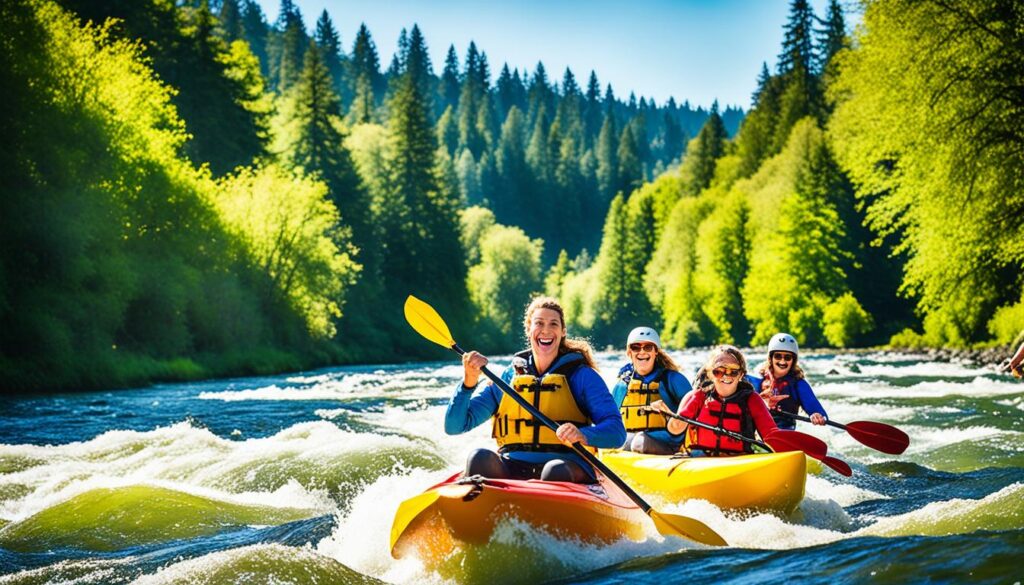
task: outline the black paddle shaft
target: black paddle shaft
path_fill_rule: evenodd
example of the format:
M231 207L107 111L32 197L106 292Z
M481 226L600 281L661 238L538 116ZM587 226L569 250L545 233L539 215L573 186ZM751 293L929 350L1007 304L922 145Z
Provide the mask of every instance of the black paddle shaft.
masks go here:
M792 413L782 410L773 410L771 414L780 414L793 419L804 422L812 422L810 418L797 414ZM826 424L843 430L847 430L846 425L826 419Z
M750 443L769 451L775 451L764 443L737 433L689 418L648 407L643 407L641 411L661 414L687 423L694 426L701 428L744 442Z
M573 442L572 447L581 457L598 470L617 486L646 513L651 514L651 506L628 485L579 442ZM513 399L536 419L553 431L557 430L559 425L536 408L518 393L502 379L485 366L481 370L483 374L493 382L502 391ZM456 344L450 348L461 356L467 353Z

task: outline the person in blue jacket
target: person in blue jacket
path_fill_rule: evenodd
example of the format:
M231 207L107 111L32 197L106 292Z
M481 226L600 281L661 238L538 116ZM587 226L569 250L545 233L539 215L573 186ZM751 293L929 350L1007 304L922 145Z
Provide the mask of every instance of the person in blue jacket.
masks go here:
M791 430L795 428L795 420L778 412L781 411L797 415L802 407L814 425L824 425L827 421L827 415L806 379L803 370L798 364L798 346L794 337L786 333L778 333L771 338L768 347L768 359L755 369L757 376L748 376L755 389L758 389L769 408L779 429Z
M648 412L648 408L676 412L685 395L692 390L690 383L679 371L673 360L662 350L660 337L655 329L648 327L636 327L627 336L627 356L631 362L622 367L619 372L618 381L612 391L614 402L618 405L628 437L621 448L630 451L652 454L673 454L679 451L685 435L673 435L666 429L667 421L664 415Z
M562 424L554 432L537 420L493 383L478 387L487 358L474 350L463 354L464 376L448 405L445 417L445 432L452 435L466 432L489 420L499 448L497 453L487 449L477 449L468 457L466 474L497 478L534 479L591 483L597 481L594 469L569 446L577 442L588 448L613 448L621 445L627 436L621 418L607 386L595 368L589 344L582 340L567 338L563 311L556 299L538 296L526 309L524 325L530 348L517 354L501 377L521 395L549 418Z

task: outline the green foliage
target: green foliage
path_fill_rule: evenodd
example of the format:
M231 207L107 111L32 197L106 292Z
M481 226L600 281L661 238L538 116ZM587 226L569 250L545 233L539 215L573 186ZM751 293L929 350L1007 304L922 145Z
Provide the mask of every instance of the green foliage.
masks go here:
M644 286L651 303L660 310L664 323L661 335L665 343L680 346L707 342L709 324L694 293L693 281L696 267L696 244L698 237L698 227L713 209L713 204L709 199L686 197L678 200L671 213L646 270L647 277Z
M273 165L252 169L244 169L220 182L221 192L216 202L227 226L245 241L252 257L262 271L268 275L274 294L281 296L295 312L303 317L310 334L320 337L332 337L335 332L334 318L340 317L344 291L352 283L359 268L350 257L345 230L338 226L338 211L329 200L326 185L317 181L296 176Z
M822 315L823 331L825 338L829 344L835 347L847 347L854 343L859 337L870 331L873 325L871 316L864 310L854 296L850 293L845 293L825 307Z
M11 100L0 114L5 136L18 137L0 152L6 193L0 204L0 271L3 290L0 300L0 374L6 388L75 388L142 383L152 378L186 378L219 371L215 357L229 350L241 354L267 346L296 347L305 341L297 316L261 290L270 278L251 261L245 239L226 230L216 207L217 186L180 156L187 136L171 102L172 91L143 62L138 44L114 39L108 27L80 26L72 16L46 1L22 0L2 5L0 76ZM309 281L308 274L293 269L293 281ZM322 282L310 282L309 286L321 291Z
M848 292L841 263L846 253L841 246L844 233L827 181L822 176L828 167L823 163L828 156L823 134L811 119L806 119L795 127L789 142L783 152L766 162L758 173L747 182L738 183L736 187L750 192L750 219L751 249L749 273L743 285L744 310L754 329L752 343L764 343L777 331L788 331L810 345L822 342L821 318L824 307L833 299Z
M1014 304L1001 307L995 311L987 326L989 331L993 336L995 342L1002 344L1010 344L1019 343L1019 338L1024 330L1024 299Z
M473 206L460 211L460 239L463 247L466 251L466 262L469 267L481 262L481 243L485 237L496 224L494 213L485 207Z
M924 335L930 343L964 345L982 339L997 308L1019 299L1021 268L1024 264L1024 161L1020 155L1020 128L1024 127L1024 108L1015 89L1023 56L1017 37L1020 9L994 0L969 3L918 2L887 0L869 4L853 51L842 51L834 58L839 74L829 96L838 103L829 128L840 160L867 204L867 221L876 232L897 239L896 251L907 258L902 292L916 299L919 312L924 315Z
M650 256L653 225L653 216L649 197L641 199L633 198L628 206L620 195L613 199L606 221L601 247L595 260L593 268L600 285L592 298L594 321L590 326L590 332L595 341L604 344L620 344L623 332L642 323L652 323L653 315L643 287L643 270Z
M507 352L521 345L519 336L522 312L533 296L541 291L543 284L541 269L542 240L530 240L520 228L492 225L487 228L479 242L479 262L468 271L467 284L470 297L479 315L493 325L500 335L500 342L496 344Z
M727 135L715 101L710 116L698 135L688 144L686 154L680 169L683 192L689 195L696 195L711 184L718 159L724 154Z
M306 51L304 67L296 83L281 99L275 124L276 129L273 150L286 166L319 179L327 185L329 198L342 215L342 219L353 228L355 245L370 254L374 242L369 233L369 202L349 151L345 146L345 133L340 117L340 100L333 88L334 84L322 52L314 43Z
M728 194L708 193L706 197L717 200L714 210L699 225L699 236L696 242L696 256L693 280L693 295L710 324L709 336L717 342L744 345L749 343L748 324L744 314L740 286L746 279L750 254L750 244L746 230L750 214L747 202L743 192L731 190Z

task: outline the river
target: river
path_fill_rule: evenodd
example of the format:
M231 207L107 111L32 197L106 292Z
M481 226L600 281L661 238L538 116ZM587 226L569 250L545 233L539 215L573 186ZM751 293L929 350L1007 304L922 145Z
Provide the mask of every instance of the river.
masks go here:
M487 424L459 437L443 433L444 406L462 370L457 362L333 368L298 374L159 385L143 389L5 397L0 407L0 583L510 583L552 580L578 583L753 582L798 578L810 582L929 582L1020 583L1024 541L1024 384L980 366L929 361L925 356L879 352L867 354L818 354L801 358L813 387L834 421L875 420L898 426L911 436L910 448L900 456L881 455L831 427L797 427L827 441L830 453L853 466L853 477L845 478L828 469L809 475L805 500L791 517L726 513L703 501L657 502L660 510L699 518L724 536L733 547L715 550L651 532L646 542L624 541L601 547L560 540L508 521L488 545L451 561L440 574L428 571L414 559L393 560L388 553L389 530L397 505L460 468L471 448L493 445ZM623 356L602 352L598 365L610 383ZM673 352L685 372L692 372L705 352Z

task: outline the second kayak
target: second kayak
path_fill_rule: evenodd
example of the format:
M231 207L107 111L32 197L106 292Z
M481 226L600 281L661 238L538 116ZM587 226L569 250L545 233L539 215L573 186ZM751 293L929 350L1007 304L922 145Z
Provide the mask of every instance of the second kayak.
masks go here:
M690 457L679 455L651 455L624 451L610 450L601 452L601 459L610 469L644 493L656 494L671 502L693 499L707 500L722 509L739 510L757 510L787 514L794 511L804 496L806 477L806 457L801 451L746 455L731 457Z

